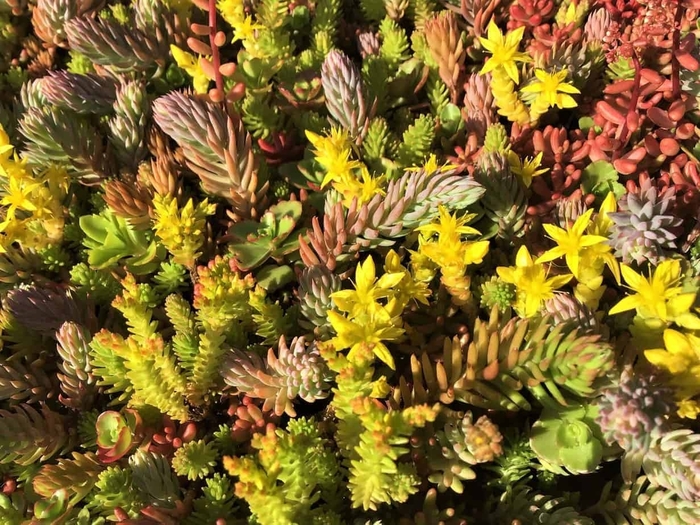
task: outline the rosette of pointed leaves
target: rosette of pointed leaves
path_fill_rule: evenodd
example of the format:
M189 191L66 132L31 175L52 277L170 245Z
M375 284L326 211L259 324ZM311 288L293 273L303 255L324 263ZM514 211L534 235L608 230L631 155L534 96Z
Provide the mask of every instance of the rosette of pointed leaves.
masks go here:
M414 357L411 362L415 389L422 396L448 404L456 400L488 409L531 410L531 404L520 392L525 388L543 405L555 409L570 403L563 391L580 398L592 398L607 381L606 374L614 367L615 357L612 347L597 334L582 334L573 322L552 326L550 318L510 319L508 314L500 315L497 306L493 307L489 321L476 320L471 343L465 348L458 338L445 340L442 361L433 364L425 353L420 361Z
M640 523L656 523L668 525L686 525L700 522L700 508L696 502L683 499L674 492L651 484L646 476L641 476L632 482L622 485L616 493L611 496L613 482L609 482L604 488L598 503L587 510L586 514L594 516L601 516L607 523L624 525Z
M678 236L674 229L682 224L682 220L672 215L672 209L675 202L675 189L671 187L667 189L661 194L649 178L644 179L636 191L631 191L621 198L619 204L620 212L608 213L608 217L614 222L610 243L615 250L616 257L621 258L623 262L628 264L633 261L639 264L643 264L647 261L657 265L664 257L666 249L676 248L675 240Z
M472 413L468 412L460 421L448 421L442 430L428 440L429 449L428 454L428 463L432 471L428 478L433 483L438 485L438 490L442 492L450 489L459 494L463 493L464 487L461 480L470 480L475 478L476 474L471 467L478 464L492 461L503 452L501 444L503 438L498 429L485 415L481 417L474 423Z
M100 115L109 114L116 99L117 93L116 83L112 79L94 74L81 75L64 71L50 72L48 76L43 78L40 87L42 93L48 102L60 108L68 109L80 114L96 114Z
M646 453L652 440L657 439L670 430L669 417L674 413L673 390L662 384L659 378L653 375L647 376L640 373L634 373L631 367L626 367L615 387L605 389L597 402L599 413L596 420L609 444L616 443L628 452L641 451Z
M464 46L463 35L458 25L456 15L447 9L438 13L426 22L424 30L428 46L433 59L437 64L440 77L450 91L452 103L456 103L463 89L464 79L464 62L466 58L466 51Z
M438 216L438 208L441 204L449 211L461 210L476 202L484 193L484 188L471 177L456 174L455 170L442 168L431 172L426 170L408 171L400 178L389 182L385 195L375 195L370 202L360 206L354 201L347 212L340 202L329 207L323 219L323 228L317 217L312 222L312 229L308 234L308 240L300 239L300 253L305 264L310 266L324 264L331 270L335 269L337 263L349 260L349 254L382 246L391 246L400 238L404 237L420 226L430 223Z
M680 429L669 432L654 439L651 444L642 464L645 473L652 484L663 487L674 492L684 500L695 502L700 501L700 435L688 429Z
M474 179L484 187L486 191L479 202L484 211L485 217L474 226L487 238L497 236L501 238L508 239L519 236L525 223L525 218L528 202L525 188L518 177L512 173L505 155L501 153L482 153L479 158L479 164L474 173Z
M89 361L89 343L92 336L87 329L73 322L65 322L57 332L55 336L58 342L57 352L61 360L57 365L60 371L57 375L62 393L59 397L59 401L65 405L74 409L87 410L92 405L96 392L96 379L92 373L92 367Z
M315 265L304 269L299 279L299 290L300 312L306 319L299 320L301 326L308 329L313 329L322 340L332 335L333 330L328 320L328 312L335 307L330 296L341 289L342 285L341 279L332 272L325 266Z
M203 440L198 440L183 444L175 453L172 460L172 466L174 470L178 475L187 477L190 480L194 480L204 478L213 472L213 469L216 465L217 451L211 443L207 443Z
M504 491L497 501L491 501L487 511L482 515L483 523L490 525L525 523L548 525L594 525L594 521L578 512L574 507L572 502L565 497L556 498L548 495L533 493L532 488L524 484L519 484Z
M266 193L269 185L267 181L259 180L257 160L252 147L252 138L245 130L240 119L234 120L221 106L178 92L173 92L156 100L153 104L153 111L155 120L162 130L180 145L188 165L201 179L203 188L207 192L227 199L233 208L234 218L256 218L266 207Z
M334 120L350 133L353 138L364 133L371 117L372 108L368 106L367 95L360 72L355 65L342 51L333 50L326 55L321 71L321 77L326 103L326 107Z
M544 302L544 312L550 316L554 325L563 324L573 322L578 326L581 333L601 333L601 324L593 311L570 294L564 293L556 293L554 297Z
M603 459L613 456L620 450L616 447L606 447L603 434L595 421L598 411L596 405L572 405L555 409L545 408L538 421L533 424L530 440L530 445L545 469L560 475L589 473L595 471Z
M254 352L244 352L233 349L226 355L222 364L221 372L225 382L241 393L264 400L263 410L273 409L277 415L287 414L294 417L296 412L293 406L293 400L299 398L307 402L313 402L328 396L332 375L314 343L307 347L304 337L294 338L288 347L283 336L279 343L278 356L271 347L268 352L266 362Z
M224 474L215 473L213 476L206 478L205 483L206 486L202 488L202 496L193 501L193 512L184 520L185 525L207 525L234 515L234 493L233 484L230 477Z

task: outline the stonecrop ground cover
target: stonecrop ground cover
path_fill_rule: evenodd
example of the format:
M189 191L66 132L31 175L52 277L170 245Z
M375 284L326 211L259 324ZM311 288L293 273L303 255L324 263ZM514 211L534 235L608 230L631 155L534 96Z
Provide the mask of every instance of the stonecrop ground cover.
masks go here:
M700 25L696 0L0 0L0 525L179 525L688 525L700 523Z

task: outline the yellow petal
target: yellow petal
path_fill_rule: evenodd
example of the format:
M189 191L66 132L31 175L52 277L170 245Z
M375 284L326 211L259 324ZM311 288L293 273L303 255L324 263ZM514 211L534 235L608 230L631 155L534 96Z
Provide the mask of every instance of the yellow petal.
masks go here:
M516 266L523 267L532 266L533 262L532 258L526 246L521 246L516 256Z
M564 239L569 236L565 230L552 224L544 224L543 226L548 235L556 242L560 242L561 239Z
M498 275L503 281L507 283L514 284L515 282L515 274L513 269L509 267L497 267L496 271Z
M652 364L656 366L667 370L673 374L677 374L683 371L687 366L687 361L681 358L675 357L668 353L667 351L659 349L654 349L652 350L646 350L644 354L647 360Z
M480 241L471 243L466 247L464 255L464 260L465 264L476 264L481 263L483 259L488 252L490 244L489 241Z
M609 310L608 315L614 315L623 312L635 309L639 307L641 302L639 297L635 295L631 295L624 298L617 303L614 307Z
M557 276L551 278L547 280L547 284L553 289L559 289L565 285L574 277L570 274L565 275Z
M622 263L621 268L622 275L624 279L628 286L634 290L639 290L644 284L646 280L639 274L626 265Z
M395 363L393 357L387 347L382 343L375 343L374 346L373 351L378 358L389 366L393 371L395 368Z
M517 67L514 62L508 62L503 66L509 78L513 80L514 83L519 83L519 72Z
M388 273L381 276L377 282L375 287L386 290L390 289L398 285L402 281L406 274L404 273Z
M566 254L566 250L560 246L556 246L542 254L535 262L535 264L541 264L545 262L550 262L559 258Z

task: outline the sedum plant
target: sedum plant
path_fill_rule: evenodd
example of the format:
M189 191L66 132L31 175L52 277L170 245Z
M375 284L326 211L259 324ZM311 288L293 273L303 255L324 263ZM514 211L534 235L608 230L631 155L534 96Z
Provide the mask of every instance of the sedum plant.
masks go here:
M697 418L700 414L700 285L698 0L578 1L528 0L243 1L239 0L0 0L0 524L246 525L687 524L699 522Z

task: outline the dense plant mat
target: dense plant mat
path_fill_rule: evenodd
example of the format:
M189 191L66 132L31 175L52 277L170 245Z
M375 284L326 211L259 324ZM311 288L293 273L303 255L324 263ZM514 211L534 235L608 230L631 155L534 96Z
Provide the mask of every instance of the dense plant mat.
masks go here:
M327 525L686 525L700 522L700 130L699 1L695 0L198 0L0 0L0 524Z

